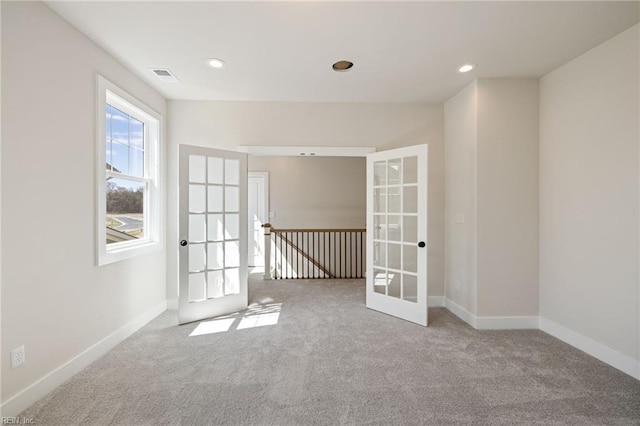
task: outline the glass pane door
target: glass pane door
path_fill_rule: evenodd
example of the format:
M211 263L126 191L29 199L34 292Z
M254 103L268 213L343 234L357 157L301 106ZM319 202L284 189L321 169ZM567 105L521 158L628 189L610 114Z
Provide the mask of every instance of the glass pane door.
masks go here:
M427 169L427 146L423 145L372 154L368 157L368 172L367 189L368 193L367 230L370 259L367 274L367 306L423 325L427 324L426 273Z
M180 152L180 249L180 291L179 316L182 323L225 314L247 308L246 265L246 155L230 152L180 145Z

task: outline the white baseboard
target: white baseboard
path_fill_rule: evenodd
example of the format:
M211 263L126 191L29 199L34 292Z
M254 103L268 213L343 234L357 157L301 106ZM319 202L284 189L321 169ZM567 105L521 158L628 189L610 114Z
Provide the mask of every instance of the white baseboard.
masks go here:
M179 305L178 303L178 299L168 299L167 302L167 309L170 310L177 310Z
M56 369L10 398L1 405L2 415L6 417L14 417L27 408L45 396L93 362L104 355L119 343L148 323L167 309L167 301L142 314Z
M490 317L482 317L474 315L461 306L449 299L445 298L445 305L447 309L476 329L483 330L497 330L520 329L539 329L538 316L512 316Z
M428 307L445 307L445 297L443 296L429 296L428 299Z
M454 314L474 328L476 328L476 316L468 311L464 308L448 298L445 298L445 307Z
M539 325L538 316L505 316L503 317L476 317L475 324L476 322L476 329L483 330L497 330L520 329L538 329Z
M574 347L635 378L640 380L640 360L636 360L632 358L593 340L545 318L539 317L539 329Z

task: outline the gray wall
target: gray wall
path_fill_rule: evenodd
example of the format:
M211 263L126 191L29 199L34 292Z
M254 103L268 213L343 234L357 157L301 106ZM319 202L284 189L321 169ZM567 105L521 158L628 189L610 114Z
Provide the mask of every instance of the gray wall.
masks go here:
M640 359L639 346L640 305L639 260L639 120L639 26L637 25L543 77L540 87L540 314L543 318L636 360Z
M2 2L2 264L2 399L7 400L134 320L164 304L166 297L165 267L166 251L161 251L100 267L96 266L95 216L96 72L101 74L160 113L165 114L165 100L41 2ZM9 358L10 349L25 345L27 362L19 368L11 370Z
M366 159L355 157L270 157L250 156L248 163L249 171L269 171L269 209L277 215L268 221L276 228L366 228Z

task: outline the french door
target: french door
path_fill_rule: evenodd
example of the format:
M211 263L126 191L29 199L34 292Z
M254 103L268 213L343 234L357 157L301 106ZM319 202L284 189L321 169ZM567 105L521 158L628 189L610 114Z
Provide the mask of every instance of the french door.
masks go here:
M245 309L248 304L247 275L247 154L183 145L179 145L179 320L181 324L230 313Z
M367 156L367 248L366 307L425 326L428 318L427 303L427 169L428 148L427 144L374 153Z

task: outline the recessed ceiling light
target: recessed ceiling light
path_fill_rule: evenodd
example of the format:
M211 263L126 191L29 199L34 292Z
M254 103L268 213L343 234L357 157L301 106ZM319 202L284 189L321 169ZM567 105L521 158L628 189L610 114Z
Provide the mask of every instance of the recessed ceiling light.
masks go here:
M457 70L461 73L465 73L475 69L475 65L470 64L466 64L462 66Z
M347 71L353 67L353 62L343 60L337 62L332 65L332 69L335 71L339 72L343 72Z
M225 67L225 62L220 59L214 58L212 58L207 61L207 62L211 67L217 69L221 69Z

